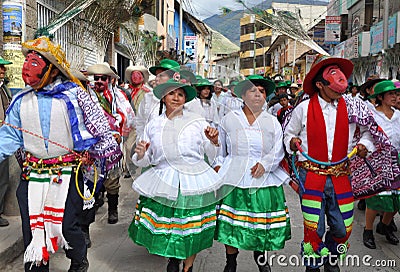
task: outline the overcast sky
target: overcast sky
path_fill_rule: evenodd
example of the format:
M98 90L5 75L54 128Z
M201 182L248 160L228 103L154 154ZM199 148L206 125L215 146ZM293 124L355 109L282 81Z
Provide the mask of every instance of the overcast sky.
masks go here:
M184 9L192 14L197 18L201 20L208 18L215 14L222 14L220 8L225 7L229 8L233 10L243 10L243 5L239 4L234 0L182 0ZM263 0L242 0L250 7L254 6L263 2ZM319 0L322 1L329 1L327 0Z
M243 6L239 4L234 0L182 0L188 2L189 4L190 2L189 7L192 6L193 10L185 8L187 11L191 13L196 17L201 20L205 19L215 14L221 14L220 8L225 7L229 8L233 10L242 10ZM246 1L246 3L255 2L261 2L261 0L257 0L259 1ZM184 4L183 7L184 7L188 6L188 4Z

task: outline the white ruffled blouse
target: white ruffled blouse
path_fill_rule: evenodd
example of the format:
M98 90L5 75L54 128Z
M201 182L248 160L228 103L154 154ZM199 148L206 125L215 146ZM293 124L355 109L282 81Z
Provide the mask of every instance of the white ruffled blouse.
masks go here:
M217 159L213 165L214 167L220 165L221 167L218 173L221 176L223 184L235 186L241 188L256 188L272 186L278 186L289 181L289 176L279 165L284 156L283 142L282 140L283 134L281 126L276 118L270 114L264 111L260 114L252 125L250 125L242 109L228 113L221 121L219 129L221 145L220 153ZM253 178L251 175L251 169L257 162L261 163L265 170L264 175L259 178Z
M146 126L144 131L143 140L151 143L143 158L138 161L136 152L131 158L134 164L140 167L153 166L137 178L133 183L132 188L142 195L149 197L161 197L176 201L179 191L183 196L204 194L212 191L216 191L220 186L220 180L218 175L204 160L204 154L206 154L209 160L213 161L218 152L218 148L211 143L209 139L206 138L204 130L209 125L204 118L196 114L185 111L183 111L183 115L175 117L172 120L168 119L165 113L151 120Z

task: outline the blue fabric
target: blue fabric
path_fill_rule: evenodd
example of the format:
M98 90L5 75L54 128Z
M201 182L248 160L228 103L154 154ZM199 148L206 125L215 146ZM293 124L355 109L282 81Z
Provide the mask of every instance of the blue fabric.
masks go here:
M0 162L1 162L8 157L15 153L19 148L23 146L23 141L22 132L7 125L0 126L0 137L1 141L0 148ZM8 113L5 120L8 123L19 128L21 127L20 116L19 111L20 113L20 108L21 100L19 99L13 103L13 107L9 107L7 111Z

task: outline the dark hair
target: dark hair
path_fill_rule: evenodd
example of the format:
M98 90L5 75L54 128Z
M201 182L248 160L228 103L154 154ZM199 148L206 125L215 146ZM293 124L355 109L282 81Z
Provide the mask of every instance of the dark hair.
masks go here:
M278 97L279 100L283 98L289 99L288 98L288 94L284 93L282 95L281 93Z
M201 91L205 89L205 88L209 88L210 89L210 93L209 93L208 97L207 97L204 99L210 100L212 97L212 88L209 86L199 86L201 87L196 87L197 93L197 97L200 98Z
M324 71L326 67L322 67L318 72L315 77L314 77L312 81L312 85L314 89L315 92L319 92L319 90L316 85L317 82L321 82L324 86L329 86L330 83L325 79L323 77L323 71Z
M217 79L218 80L215 80L213 84L217 83L218 81L223 87L223 82L221 80Z

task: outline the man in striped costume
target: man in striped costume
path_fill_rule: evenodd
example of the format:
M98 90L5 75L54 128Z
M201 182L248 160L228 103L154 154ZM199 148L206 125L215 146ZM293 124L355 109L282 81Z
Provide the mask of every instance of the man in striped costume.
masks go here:
M301 187L303 188L299 192L304 221L304 240L302 244L302 253L305 258L306 271L320 271L319 267L324 264L324 271L340 271L338 264L338 258L348 250L348 239L352 230L354 198L349 176L350 172L350 165L346 161L336 165L325 166L317 162L337 162L346 157L348 153L354 146L358 146L357 153L358 157L351 162L367 157L368 152L376 151L376 142L385 142L385 136L379 131L373 118L369 116L365 105L360 101L347 100L342 97L347 88L347 81L353 70L353 65L351 61L340 58L332 58L324 56L318 56L304 80L304 90L311 98L302 102L293 110L284 132L284 142L288 153L298 150L296 143L300 144L304 152L299 156L297 164L299 168ZM325 234L325 219L330 228ZM306 153L315 160L308 159L302 154ZM352 182L356 183L357 174L354 174ZM357 167L366 164L361 161ZM353 174L357 170L352 167ZM389 158L388 165L392 165ZM325 241L321 240L325 235Z

